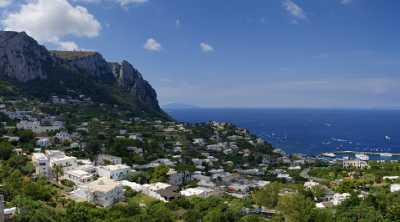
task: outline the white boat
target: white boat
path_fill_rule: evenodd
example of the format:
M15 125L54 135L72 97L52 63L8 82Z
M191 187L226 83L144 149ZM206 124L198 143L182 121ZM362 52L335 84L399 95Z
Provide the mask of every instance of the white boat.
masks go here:
M385 157L392 157L392 154L390 153L380 153L380 156Z
M358 154L355 154L355 156L357 159L366 161L369 160L369 156L365 154L360 153L356 153Z

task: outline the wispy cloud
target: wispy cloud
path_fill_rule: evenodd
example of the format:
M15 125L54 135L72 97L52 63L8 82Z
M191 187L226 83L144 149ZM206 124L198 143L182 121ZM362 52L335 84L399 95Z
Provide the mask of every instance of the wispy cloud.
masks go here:
M214 51L214 47L207 43L203 42L201 43L200 44L200 49L205 53L209 53Z
M307 18L307 17L303 9L297 4L293 1L289 0L284 0L282 3L282 5L292 18L293 20L291 21L295 24L297 24L299 20L306 20Z
M126 7L130 5L135 5L142 4L148 2L148 0L117 0L119 4L123 7Z
M76 2L91 3L103 3L107 2L114 3L118 3L121 7L126 8L131 5L140 5L148 2L150 0L72 0Z
M162 47L160 43L156 40L153 38L149 38L144 45L144 49L148 50L149 51L157 52L161 51Z
M347 5L353 2L351 1L353 0L342 0L339 2L343 5Z
M14 0L0 0L0 8L6 7L10 5L13 1Z
M175 24L175 25L178 29L181 25L181 20L180 19L176 19Z

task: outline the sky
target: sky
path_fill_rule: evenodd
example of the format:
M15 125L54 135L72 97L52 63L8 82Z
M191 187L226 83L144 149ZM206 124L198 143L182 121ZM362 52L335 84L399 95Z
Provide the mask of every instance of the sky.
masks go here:
M94 50L100 52L109 61L127 60L137 68L156 90L161 104L176 103L190 104L205 107L282 107L305 108L400 108L400 1L395 0L190 0L0 0L0 25L3 30L25 31L41 43L51 49L76 50Z

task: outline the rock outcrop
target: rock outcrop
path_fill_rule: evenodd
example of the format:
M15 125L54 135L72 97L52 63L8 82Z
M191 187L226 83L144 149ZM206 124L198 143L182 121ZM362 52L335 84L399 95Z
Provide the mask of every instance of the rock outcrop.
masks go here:
M54 61L50 54L46 49L46 48L40 45L33 39L24 32L12 32L0 31L0 77L4 77L13 78L19 81L24 82L36 79L45 79L47 76L46 67L51 65Z
M112 77L112 71L110 66L108 62L104 59L102 55L96 52L74 51L51 51L52 55L62 60L72 67L78 71L83 72L90 75L95 78L100 79L108 78Z
M23 32L19 33L15 32L0 31L0 78L16 80L29 85L29 81L44 80L51 81L61 73L53 70L61 70L56 67L62 67L63 73L60 75L68 75L72 73L76 74L83 75L93 81L103 84L107 84L111 87L117 86L132 97L130 101L135 101L134 107L143 107L143 110L149 110L158 112L162 112L159 106L156 92L152 87L132 65L126 61L119 63L110 63L105 60L102 55L96 52L74 51L53 51L49 52L46 48L40 45L33 39Z
M124 60L121 64L115 63L110 63L113 73L114 77L118 83L120 87L130 92L130 94L139 100L139 102L147 106L152 107L155 109L160 109L157 98L156 92L149 83L145 80L143 78L139 71L136 70L131 64Z

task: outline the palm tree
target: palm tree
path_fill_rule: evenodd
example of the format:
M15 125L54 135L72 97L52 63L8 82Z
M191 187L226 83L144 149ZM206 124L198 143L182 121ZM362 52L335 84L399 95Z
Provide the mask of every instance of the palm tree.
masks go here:
M63 169L63 167L59 165L53 164L52 170L53 172L54 177L55 175L56 181L58 184L59 182L59 178L64 174Z

